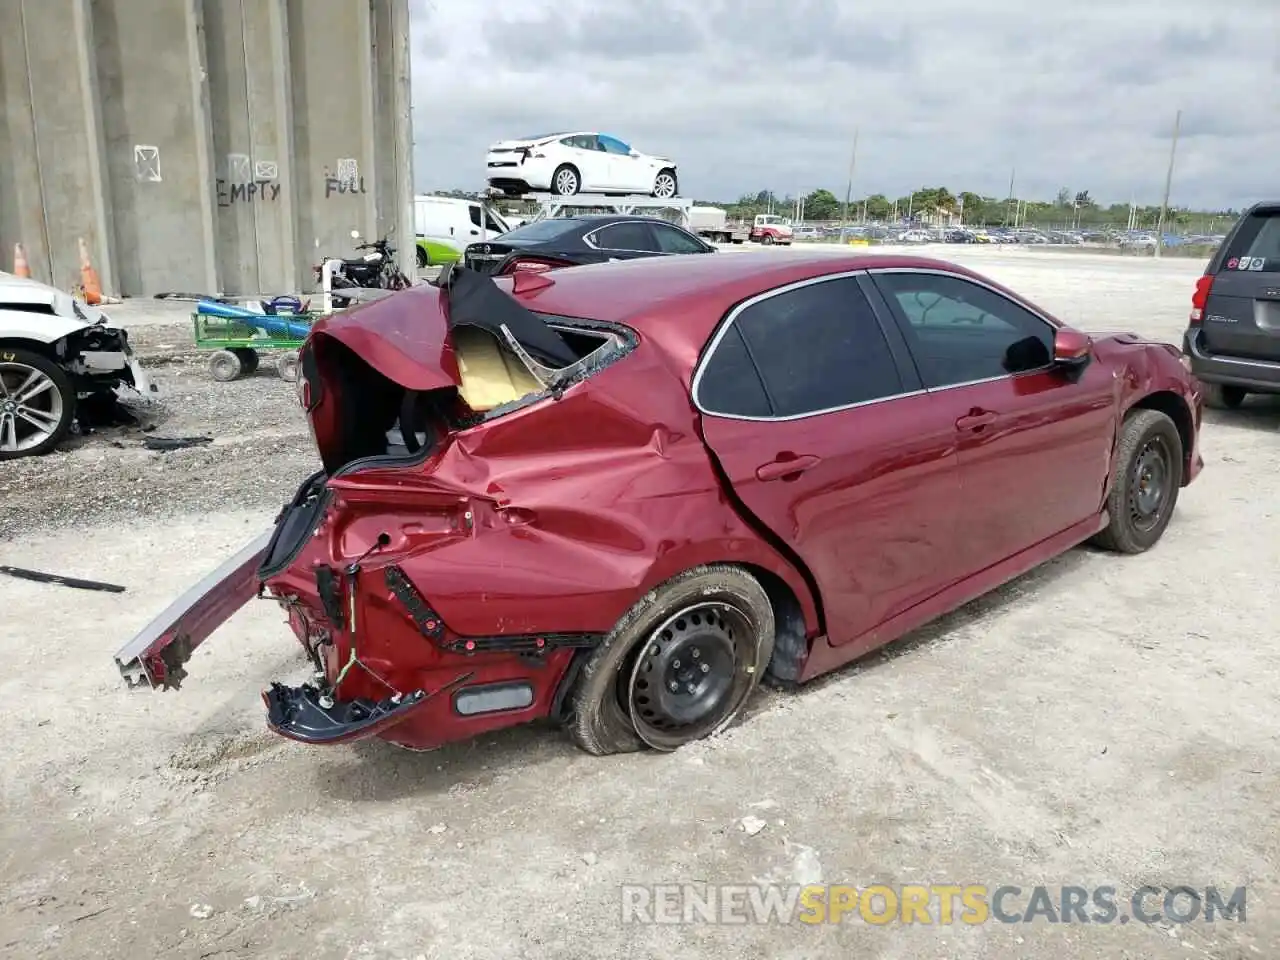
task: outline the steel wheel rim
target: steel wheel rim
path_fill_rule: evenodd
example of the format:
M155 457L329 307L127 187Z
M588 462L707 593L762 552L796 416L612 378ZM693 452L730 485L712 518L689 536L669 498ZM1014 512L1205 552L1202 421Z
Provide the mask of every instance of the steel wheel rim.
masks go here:
M671 751L686 743L716 733L731 721L752 689L759 644L748 616L735 605L720 601L701 602L688 607L662 621L639 646L624 694L624 707L639 738L656 750Z
M35 448L54 435L63 418L64 409L62 396L52 378L37 368L18 362L0 363L0 452L19 453Z
M563 170L556 176L556 184L557 190L560 194L565 195L573 193L577 186L577 179L575 174L569 170Z
M1169 495L1172 476L1170 451L1165 440L1160 437L1153 437L1144 444L1134 461L1128 503L1130 519L1135 528L1142 531L1148 531L1157 525L1161 518Z
M657 182L655 188L655 195L661 198L668 198L674 195L675 191L675 179L668 174L662 174L657 178Z

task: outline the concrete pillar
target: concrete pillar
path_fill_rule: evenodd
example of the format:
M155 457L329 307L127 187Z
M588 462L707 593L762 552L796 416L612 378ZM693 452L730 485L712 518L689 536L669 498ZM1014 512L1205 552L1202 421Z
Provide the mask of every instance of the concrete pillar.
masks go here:
M231 294L297 290L292 182L292 113L287 54L287 21L284 0L204 0L213 134L217 238L223 292Z
M218 289L212 218L213 203L207 89L204 64L202 10L199 0L102 0L92 6L100 95L116 241L123 253L118 262L120 289L124 295L145 295L168 290L204 292Z
M375 181L373 157L373 93L371 29L371 4L337 0L288 0L294 119L295 181L298 199L298 267L305 278L324 257L350 255L353 229L368 239L376 233Z
M113 239L107 223L102 165L102 142L93 58L85 55L92 47L87 0L5 0L0 20L6 25L0 32L0 140L7 161L0 172L0 232L5 242L3 269L11 269L12 243L23 242L35 277L68 289L80 280L78 238L86 239L103 283L111 283ZM32 64L59 72L43 82L33 82Z
M411 273L413 257L408 0L0 0L0 151L10 162L0 166L0 253L7 261L15 241L24 242L36 276L68 289L80 278L76 238L86 238L106 291L135 296L170 290L240 294L303 292L316 289L311 267L324 255L350 254L352 229L371 239L396 228L396 244Z
M85 112L85 159L89 172L89 197L93 216L94 230L87 239L91 256L105 291L118 291L116 260L116 242L105 156L105 146L92 24L91 0L74 0L73 24L76 42L75 54L79 69Z
M411 93L411 51L408 7L402 4L376 4L373 9L373 61L376 67L374 91L375 144L377 171L377 227L379 234L392 234L401 266L410 279L416 276L416 236L413 220L413 151Z

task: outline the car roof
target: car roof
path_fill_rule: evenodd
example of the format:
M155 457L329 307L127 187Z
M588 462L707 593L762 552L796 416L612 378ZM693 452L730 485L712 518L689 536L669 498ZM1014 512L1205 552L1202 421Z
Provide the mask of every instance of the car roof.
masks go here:
M675 226L680 226L664 218L655 215L638 213L632 214L608 213L584 213L571 215L568 219L588 220L596 222L619 220L619 221L642 220L655 220Z
M1053 315L986 277L955 264L929 257L817 251L752 251L652 257L571 267L541 275L550 282L515 295L530 309L543 313L626 324L680 357L691 371L702 348L723 317L737 303L777 287L809 279L873 268L904 268L945 271L985 283L1049 318ZM506 289L513 282L507 277L495 280Z

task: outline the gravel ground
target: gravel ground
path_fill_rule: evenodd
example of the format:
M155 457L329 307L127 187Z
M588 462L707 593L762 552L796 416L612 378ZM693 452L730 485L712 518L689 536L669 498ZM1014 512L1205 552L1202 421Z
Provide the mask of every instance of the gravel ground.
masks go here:
M1203 435L1206 472L1187 492L1161 547L1135 559L1077 549L874 658L796 694L762 694L745 724L672 755L593 759L574 751L556 731L524 728L423 755L376 743L317 751L276 740L264 732L258 691L272 678L295 679L305 670L274 606L249 606L196 654L184 690L168 694L124 691L110 654L178 593L260 529L316 463L291 386L266 373L228 385L211 382L190 343L182 309L131 302L115 309L167 395L140 411L141 426L100 431L49 457L0 465L0 562L125 583L127 594L96 594L0 578L0 720L9 731L0 799L0 956L354 959L521 957L962 958L1240 958L1280 954L1280 710L1280 634L1274 629L1279 403L1253 398L1239 413L1210 414ZM1247 923L979 925L623 925L619 885L684 882L1064 884L1249 886ZM1131 329L1177 342L1200 263L975 248L945 250L1087 329ZM211 435L212 446L161 454L141 450L142 426L159 436Z

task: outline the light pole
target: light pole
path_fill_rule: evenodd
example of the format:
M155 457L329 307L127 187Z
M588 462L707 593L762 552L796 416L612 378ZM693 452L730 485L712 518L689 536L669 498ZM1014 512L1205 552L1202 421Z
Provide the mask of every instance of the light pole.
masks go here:
M844 229L848 224L852 185L856 164L856 158L859 134L859 129L855 128L848 173L842 221L842 240Z
M1181 110L1176 111L1168 166L1161 208L1158 223L1155 252L1156 257L1162 256L1164 244L1164 229L1167 215L1176 155L1176 149L1179 137Z

